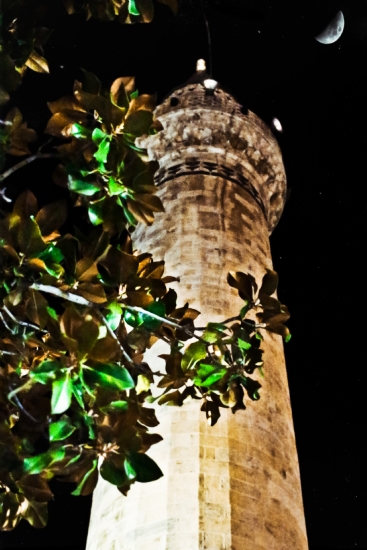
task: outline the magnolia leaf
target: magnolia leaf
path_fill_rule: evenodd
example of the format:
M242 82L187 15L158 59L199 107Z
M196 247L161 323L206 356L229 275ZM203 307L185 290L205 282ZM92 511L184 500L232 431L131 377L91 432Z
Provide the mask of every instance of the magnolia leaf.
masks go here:
M177 0L157 0L162 4L167 5L172 11L175 14L177 14L178 8L178 4Z
M78 293L88 300L94 303L101 304L106 302L106 297L104 289L101 283L96 284L88 283L83 283L78 286Z
M88 182L83 180L77 179L73 176L69 175L68 177L68 181L67 185L70 191L73 191L79 194L87 196L92 196L101 190L101 189L96 182Z
M35 220L37 223L43 236L47 236L59 228L65 221L67 217L67 206L66 201L62 200L47 205L40 210L37 214Z
M22 507L22 517L28 521L32 527L37 528L42 528L46 526L48 519L48 506L46 502L39 502L32 500L28 500L26 508L24 512Z
M184 354L182 358L181 365L182 369L185 371L195 366L196 363L207 356L207 352L206 348L205 343L201 342L200 340L189 345Z
M140 374L138 376L136 387L135 389L138 396L141 392L145 392L149 391L150 387L151 381L146 375Z
M253 291L257 291L257 286L254 277L249 274L247 274L240 272L230 272L227 276L227 281L230 286L238 289L241 298L246 301L253 302Z
M83 258L77 262L75 270L75 278L81 282L90 282L95 279L99 276L99 274L96 263L92 258Z
M27 256L37 255L41 252L45 250L47 246L43 239L39 228L37 224L33 217L22 221L19 228L18 233L18 241L21 252Z
M134 200L145 207L153 212L164 212L164 208L162 203L161 200L157 196L149 194L137 194L135 195L134 196Z
M54 380L57 374L60 369L60 365L59 362L46 360L41 363L34 369L29 372L29 375L31 379L42 384L47 384L50 380Z
M103 479L114 485L119 486L124 485L128 480L127 474L123 465L119 468L110 460L107 457L104 461L100 469L100 473Z
M113 401L108 404L108 405L101 407L100 408L102 412L107 413L112 412L116 413L121 412L126 412L128 409L128 401L119 400L117 401Z
M46 59L34 50L32 52L25 63L26 66L36 72L43 73L49 73L49 67L47 62Z
M93 459L91 468L87 471L80 482L75 490L70 494L77 496L81 495L85 496L92 493L97 483L98 479L98 458Z
M28 475L20 479L17 483L23 493L28 500L34 500L38 502L46 502L50 500L53 496L53 495L46 480L38 474L34 474L32 475Z
M172 406L182 406L183 402L183 397L181 393L177 390L173 391L165 394L161 397L158 400L158 404L162 405L164 404Z
M145 454L133 452L130 452L127 461L129 462L136 474L136 480L143 483L153 481L158 479L163 476L163 473L158 466L150 457Z
M72 425L69 417L65 415L58 421L54 422L49 425L49 438L50 442L56 441L63 440L70 436L74 432L76 428Z
M29 299L27 300L26 311L27 317L34 323L40 326L41 329L43 329L47 322L48 316L47 310L48 304L47 300L43 296L38 290L29 289Z
M110 94L111 102L118 107L122 108L127 110L129 106L129 102L128 98L127 93L131 93L135 88L135 77L120 77L113 82L110 89Z
M268 269L266 274L265 274L263 278L262 283L260 290L260 294L262 293L266 294L270 297L275 292L278 286L278 276L276 272L272 270Z
M136 137L148 134L151 125L153 121L153 116L152 112L144 109L140 109L131 112L126 115L124 126L124 133L130 134Z
M140 15L140 13L136 5L136 4L135 0L128 0L128 9L129 13L133 15L138 16Z
M139 312L139 318L142 322L143 327L148 330L153 331L157 329L161 325L162 321L141 312ZM164 303L160 301L158 302L155 301L143 307L145 310L163 318L164 318L165 314L165 307Z
M58 447L58 448L50 450L45 453L32 457L24 459L23 466L23 470L28 474L39 474L48 468L52 465L64 459L66 452L65 447Z
M135 0L136 4L141 16L144 23L148 23L152 21L153 20L154 12L152 0Z
M19 195L14 204L13 213L19 216L20 218L25 220L32 216L36 215L38 208L37 200L34 194L30 191L26 190Z
M72 394L72 381L70 377L70 371L65 370L60 372L58 379L54 380L52 384L51 412L53 414L59 414L64 412L70 407Z
M103 266L107 268L114 281L119 285L128 283L132 277L134 277L137 273L139 263L136 257L130 254L128 254L111 246L104 260L101 262Z
M89 382L94 383L105 388L115 390L125 390L134 388L135 384L130 374L126 368L117 364L113 364L97 364L92 368L88 367L84 367L85 377Z

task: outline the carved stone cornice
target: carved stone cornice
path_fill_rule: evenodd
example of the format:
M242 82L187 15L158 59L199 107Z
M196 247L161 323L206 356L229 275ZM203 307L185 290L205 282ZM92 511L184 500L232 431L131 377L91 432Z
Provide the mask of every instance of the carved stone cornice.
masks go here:
M137 146L147 149L149 159L159 161L160 168L157 174L157 185L168 179L164 174L175 166L180 165L183 172L183 165L190 166L190 159L196 159L199 163L216 164L211 170L211 175L219 175L218 170L223 174L223 166L237 174L232 180L245 179L259 198L268 223L269 234L274 229L283 211L286 193L286 177L280 149L276 140L268 127L251 110L245 115L241 113L241 107L230 95L219 88L211 96L205 95L205 89L202 84L194 84L175 91L156 110L155 115L162 124L163 130L154 135L143 137L137 140Z

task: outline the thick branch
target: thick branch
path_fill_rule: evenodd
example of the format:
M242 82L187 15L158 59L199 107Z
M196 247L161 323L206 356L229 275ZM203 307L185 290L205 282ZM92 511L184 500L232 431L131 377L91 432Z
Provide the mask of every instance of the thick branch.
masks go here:
M95 308L96 304L86 299L81 296L74 294L70 292L65 292L51 285L47 285L35 283L33 283L29 288L40 291L57 296L66 300L77 304Z

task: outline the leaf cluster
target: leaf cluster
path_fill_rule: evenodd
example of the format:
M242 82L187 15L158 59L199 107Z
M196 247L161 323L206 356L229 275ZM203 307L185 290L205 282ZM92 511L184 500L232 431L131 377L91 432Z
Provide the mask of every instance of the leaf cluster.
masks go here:
M155 96L137 94L133 77L120 77L106 90L94 74L84 71L84 82L75 81L72 94L48 104L51 114L44 133L52 138L53 154L31 152L37 134L26 126L18 107L11 108L0 122L0 159L1 181L33 160L54 155L60 159L52 181L63 188L67 198L39 207L36 196L28 190L19 195L9 211L0 211L0 529L12 530L23 517L36 528L47 524L47 502L53 497L48 483L52 479L74 483L73 495L89 495L94 489L100 475L126 496L132 483L153 481L163 475L158 465L145 453L163 438L148 430L159 425L152 404L182 406L187 399L198 399L210 425L217 423L221 408L231 408L233 413L246 408L245 400L258 401L261 385L256 377L257 371L263 376L262 328L281 335L287 342L291 335L284 323L290 317L287 308L274 297L278 282L276 273L268 269L259 290L253 276L239 272L228 274L228 284L237 289L244 303L238 316L202 327L194 326L199 313L187 304L178 308L176 292L167 285L177 280L164 274L164 261L154 261L150 253L137 254L132 248L130 234L138 222L150 225L163 207L157 196L153 178L157 165L147 161L146 152L135 146L136 137L159 131L161 127L153 118ZM3 0L0 9L0 103L5 104L27 68L47 73L42 47L49 33L36 25L45 8L43 1L33 0L30 18L28 0ZM122 22L149 22L154 13L151 0L64 0L68 13L85 9L87 16L105 20L117 18ZM170 353L163 356L165 372L154 371L145 361L145 354L159 339L170 345ZM7 168L8 161L13 157L26 157L20 163ZM175 10L175 0L160 0ZM80 215L71 225L76 206Z

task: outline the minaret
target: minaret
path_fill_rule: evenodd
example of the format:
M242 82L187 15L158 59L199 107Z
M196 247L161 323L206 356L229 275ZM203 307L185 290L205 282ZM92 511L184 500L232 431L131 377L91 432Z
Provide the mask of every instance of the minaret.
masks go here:
M153 483L133 485L128 496L124 497L112 486L101 480L94 493L87 550L308 550L298 461L282 342L281 337L264 331L264 377L259 401L246 403L248 408L233 415L229 409L221 409L221 417L214 427L209 426L197 400L186 403L180 408L163 406L158 408L157 416L161 423L156 429L165 440L150 449L148 454L158 462L165 476ZM179 306L187 302L201 313L200 326L209 321L220 321L237 314L242 303L226 281L228 271L249 272L260 282L267 268L272 268L269 236L279 220L285 202L286 178L280 149L269 128L252 112L244 112L232 96L208 75L201 60L194 76L185 84L176 89L155 111L164 128L158 134L141 139L139 144L147 149L150 159L160 161L156 181L166 213L157 214L152 227L138 227L134 234L135 249L152 252L156 260L165 259L167 274L181 277L176 287Z

